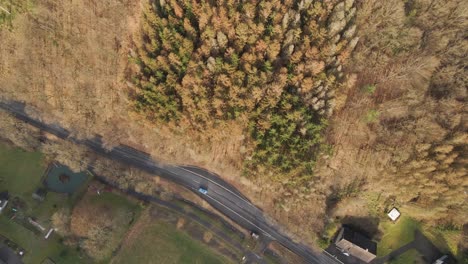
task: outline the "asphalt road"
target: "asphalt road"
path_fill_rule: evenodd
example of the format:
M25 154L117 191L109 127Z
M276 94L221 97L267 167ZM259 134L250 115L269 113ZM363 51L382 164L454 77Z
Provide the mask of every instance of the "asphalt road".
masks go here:
M96 152L107 157L144 170L155 175L158 175L174 182L196 193L214 207L239 225L258 234L264 239L271 240L275 240L290 250L304 259L304 263L334 263L328 258L324 258L319 252L315 252L305 245L295 242L283 233L279 232L275 225L265 219L263 212L255 206L233 186L224 181L218 176L203 169L197 167L162 164L155 161L147 154L127 146L120 145L110 150L104 148L100 137L96 137L91 139L78 139L73 137L70 132L56 124L47 124L39 120L31 118L25 111L25 106L23 103L7 101L0 101L0 108L20 119L42 130L55 135L58 137L80 144L85 145ZM207 194L202 194L197 191L201 185L208 190Z

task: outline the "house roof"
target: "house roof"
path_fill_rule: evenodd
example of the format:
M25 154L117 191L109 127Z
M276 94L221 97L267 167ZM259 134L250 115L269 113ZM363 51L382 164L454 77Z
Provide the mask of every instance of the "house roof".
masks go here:
M376 243L365 236L347 227L343 227L343 234L341 238L338 239L340 240L344 239L359 247L373 254L377 254L377 245Z
M3 264L3 263L8 264L23 264L23 263L18 255L12 250L6 246L2 244L0 244L0 263Z

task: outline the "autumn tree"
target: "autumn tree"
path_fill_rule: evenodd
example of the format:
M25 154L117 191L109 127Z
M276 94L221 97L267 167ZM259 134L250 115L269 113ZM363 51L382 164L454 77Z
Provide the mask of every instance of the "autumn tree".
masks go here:
M256 174L258 164L265 163L279 171L288 172L295 167L298 173L311 172L316 155L320 151L321 135L326 123L325 119L332 114L334 92L343 77L340 65L347 57L338 55L351 52L355 45L354 30L348 23L353 17L352 1L338 2L301 1L297 3L290 1L214 1L173 0L169 1L151 1L145 6L141 31L141 39L136 60L140 67L140 71L135 81L139 90L136 96L136 108L156 122L167 122L179 125L188 122L191 128L199 130L215 127L221 122L245 117L249 120L244 129L251 135L250 142L254 147L246 164L250 174Z
M467 148L466 101L467 83L466 40L462 39L468 25L466 1L414 0L405 2L397 0L383 1L372 0L359 2L356 19L362 43L354 52L348 68L357 74L356 90L350 96L342 115L336 117L335 124L352 122L354 134L368 133L364 140L341 137L337 144L348 141L345 153L362 152L362 156L374 157L364 161L357 174L368 182L362 188L381 190L382 194L397 197L397 201L403 206L411 206L412 216L436 226L450 224L460 228L466 221L464 214L467 210L465 191L468 185L466 153ZM351 118L353 112L359 112L365 109L370 113L380 113L372 116L376 120L359 129L353 125L362 121ZM346 174L350 166L344 164L348 162L340 161L341 166L336 173ZM355 146L361 146L358 151Z
M71 216L70 226L71 234L79 238L79 245L84 249L86 253L97 261L103 261L111 256L112 252L117 248L122 238L134 216L133 209L125 197L120 197L115 194L106 193L98 197L93 193L89 192L84 197L75 207Z

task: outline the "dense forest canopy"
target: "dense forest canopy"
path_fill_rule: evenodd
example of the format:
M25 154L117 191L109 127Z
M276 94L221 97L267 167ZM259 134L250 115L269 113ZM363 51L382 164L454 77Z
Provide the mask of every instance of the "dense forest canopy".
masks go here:
M228 120L246 120L246 129L254 146L253 154L246 159L246 166L256 172L258 164L263 163L285 172L295 170L299 173L312 171L315 158L321 147L323 129L326 125L325 118L332 115L335 89L339 86L339 79L343 77L340 67L358 41L353 38L355 27L345 27L354 15L353 0L336 4L330 1L222 1L161 0L151 2L145 9L142 30L142 40L138 50L137 61L142 70L136 81L139 91L137 95L137 108L154 120L178 123L188 122L192 128L202 130Z

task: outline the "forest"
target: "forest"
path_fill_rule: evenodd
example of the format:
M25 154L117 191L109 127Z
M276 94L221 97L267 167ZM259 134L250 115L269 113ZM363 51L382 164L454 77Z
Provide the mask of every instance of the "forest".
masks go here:
M344 204L364 193L380 192L386 194L377 207L384 211L390 200L395 204L410 208L413 216L432 226L449 226L460 231L464 223L464 214L456 213L468 210L464 201L468 182L466 171L466 76L466 46L467 5L461 1L432 1L420 0L400 1L382 1L248 1L199 2L195 1L154 1L144 9L141 43L136 60L141 72L135 80L138 89L135 94L136 108L154 122L209 132L231 120L241 120L245 137L243 167L244 175L262 177L264 182L280 181L283 186L275 190L282 192L273 200L286 212L281 214L299 226L301 217L291 215L308 205L297 205L306 200L337 200L337 204L327 208L323 217L329 217ZM313 192L324 191L315 185L328 186L325 197Z
M175 124L186 123L193 129L202 130L213 128L228 120L243 120L248 136L249 145L253 146L245 162L248 175L255 175L261 168L283 173L294 171L293 175L312 174L316 157L323 148L323 132L327 125L326 118L332 115L335 91L340 87L341 67L357 41L353 39L355 27L346 25L354 16L353 1L347 1L334 6L330 3L306 1L299 2L291 1L153 1L145 7L142 24L142 38L135 61L140 67L140 73L134 80L139 89L135 96L137 108L151 119ZM331 18L327 17L330 12L337 13Z
M382 183L386 192L394 194L405 204L424 207L429 212L424 216L418 215L437 224L453 224L460 227L465 222L463 215L455 212L468 210L464 201L467 184L466 165L467 128L466 123L466 60L464 60L468 47L465 40L467 20L467 5L460 1L408 1L403 6L398 0L380 4L368 2L362 3L357 21L361 31L361 41L367 44L357 49L348 67L352 67L358 74L356 81L356 90L350 91L347 104L336 117L335 122L340 122L353 117L351 113L364 111L363 115L368 115L370 110L379 113L375 120L367 125L364 132L368 134L367 140L359 143L366 152L370 153L380 168L380 172L366 179L372 187ZM378 28L376 23L386 23L386 28ZM365 89L367 84L372 84L375 89ZM338 133L339 125L331 135ZM346 136L342 140L342 144L346 144ZM364 161L364 165L369 165L370 161ZM432 21L434 17L438 18L436 23ZM355 137L353 144L358 143Z

